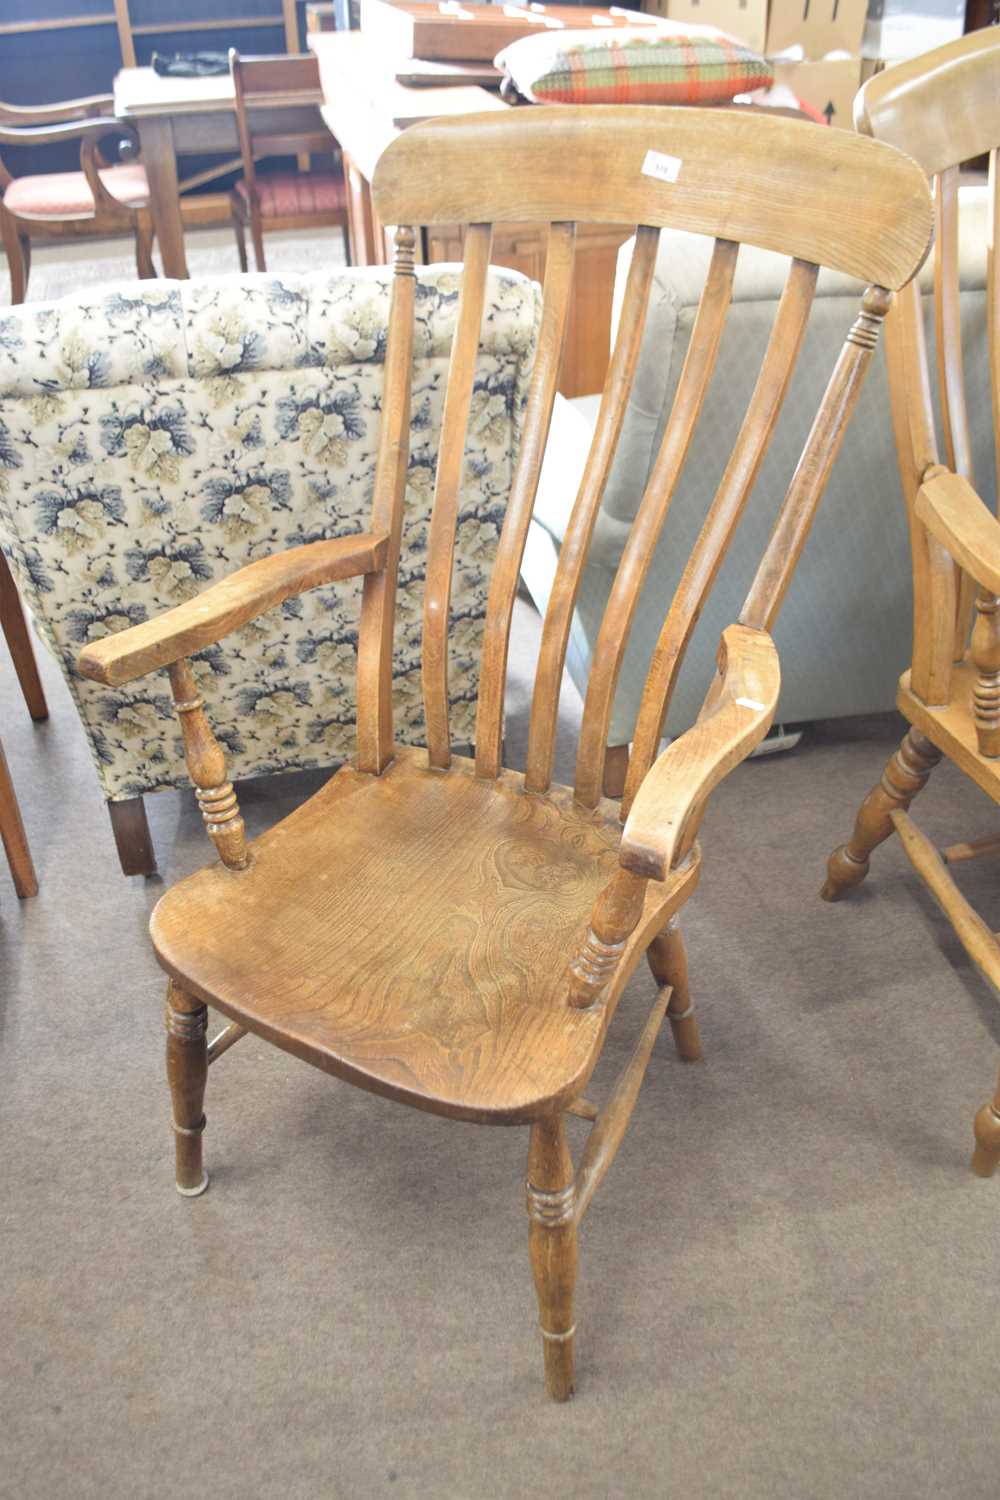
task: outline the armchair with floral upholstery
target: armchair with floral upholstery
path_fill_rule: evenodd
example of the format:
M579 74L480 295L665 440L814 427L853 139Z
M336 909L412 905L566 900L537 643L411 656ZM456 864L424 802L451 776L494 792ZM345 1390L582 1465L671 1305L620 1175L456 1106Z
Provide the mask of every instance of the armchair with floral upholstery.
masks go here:
M114 694L78 676L75 661L83 643L152 617L248 562L301 543L361 530L370 508L381 400L390 276L385 268L131 284L57 302L16 308L0 319L0 543L42 636L62 668L83 725L126 873L149 873L154 867L142 799L147 792L189 784L167 683L149 679ZM337 764L352 754L358 585L339 584L289 601L238 633L230 646L201 652L194 664L234 778ZM488 565L502 524L537 333L540 291L516 272L492 270L466 452L453 588L452 717L455 742L471 742ZM419 646L422 581L447 362L457 312L458 277L443 266L418 269L418 342L413 389L411 450L396 643L397 724L403 742L424 742Z

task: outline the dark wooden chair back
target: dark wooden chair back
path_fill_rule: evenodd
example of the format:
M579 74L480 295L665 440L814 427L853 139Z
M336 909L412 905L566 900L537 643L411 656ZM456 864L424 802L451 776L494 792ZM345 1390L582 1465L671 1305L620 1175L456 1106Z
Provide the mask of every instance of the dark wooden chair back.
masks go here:
M739 621L766 631L777 616L894 292L908 282L925 256L932 228L927 180L915 163L875 142L801 122L695 109L590 106L481 115L417 125L394 140L377 165L373 186L377 217L397 228L385 404L372 526L398 542L406 471L414 299L414 224L465 223L464 274L445 407L427 564L423 649L424 696L431 765L449 765L447 642L456 509L493 224L540 222L549 224L542 323L523 441L492 577L484 638L477 722L476 768L481 778L499 775L509 631L520 566L554 400L567 323L577 223L636 224L636 240L618 331L585 473L567 529L542 636L531 715L526 789L544 792L551 780L561 674L577 593L635 370L662 227L714 237L714 248L674 405L615 580L594 656L577 756L574 796L589 808L600 800L611 707L640 590L678 483L717 358L741 242L783 253L792 259L766 353L739 435L653 652L621 807L624 818L656 755L666 710L689 638L747 502L795 368L821 263L869 282L779 513ZM392 567L366 581L359 654L359 751L361 768L379 772L392 756L391 685ZM483 172L484 161L509 162L506 172Z
M243 172L252 196L256 181L256 161L263 158L313 151L330 151L332 142L329 133L320 129L311 134L255 131L251 112L255 105L264 104L274 107L286 102L290 105L300 105L314 100L318 105L322 99L318 62L313 54L242 57L236 49L229 49L229 59L235 94L235 106Z

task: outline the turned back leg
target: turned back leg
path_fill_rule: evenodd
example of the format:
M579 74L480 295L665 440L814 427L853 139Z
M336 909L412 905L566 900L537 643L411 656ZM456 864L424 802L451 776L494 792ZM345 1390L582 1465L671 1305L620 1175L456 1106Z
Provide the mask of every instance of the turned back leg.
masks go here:
M25 831L2 745L0 743L0 834L17 895L21 900L36 895L38 890L38 884Z
M671 985L672 993L667 1012L678 1054L684 1061L699 1061L703 1056L699 1030L690 997L686 947L678 918L674 916L661 934L654 939L647 950L647 960L654 977L660 986Z
M42 722L48 718L48 710L23 609L6 558L0 552L0 622L31 719Z
M893 833L892 812L901 809L905 810L926 784L931 771L941 758L941 753L924 735L911 728L888 763L880 781L865 798L858 813L853 833L848 843L834 850L828 861L827 879L820 894L827 901L836 901L864 880L868 872L870 853Z
M120 863L123 874L150 876L156 873L155 854L142 796L123 801L107 802L108 809Z
M574 1387L574 1294L577 1265L577 1233L574 1209L573 1171L562 1116L536 1121L531 1127L526 1188L529 1219L529 1251L538 1300L547 1391L555 1400L565 1401L572 1395Z
M205 1122L203 1107L207 1076L207 1006L169 981L166 1008L166 1068L172 1103L176 1161L176 1184L178 1192L186 1196L197 1196L206 1190L209 1178L203 1167L202 1138Z

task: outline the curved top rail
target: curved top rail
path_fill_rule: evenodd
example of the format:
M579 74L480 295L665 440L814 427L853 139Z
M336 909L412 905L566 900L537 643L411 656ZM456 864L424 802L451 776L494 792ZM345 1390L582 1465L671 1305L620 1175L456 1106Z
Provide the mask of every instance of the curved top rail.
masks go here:
M854 120L858 131L909 152L929 176L989 151L1000 144L1000 29L988 26L893 67L869 79L855 99Z
M895 290L907 283L925 259L932 233L932 207L925 175L915 162L879 142L802 121L722 110L681 107L589 105L537 107L430 120L412 127L393 140L378 162L373 179L375 210L383 223L558 222L637 224L676 228L742 242L827 266Z

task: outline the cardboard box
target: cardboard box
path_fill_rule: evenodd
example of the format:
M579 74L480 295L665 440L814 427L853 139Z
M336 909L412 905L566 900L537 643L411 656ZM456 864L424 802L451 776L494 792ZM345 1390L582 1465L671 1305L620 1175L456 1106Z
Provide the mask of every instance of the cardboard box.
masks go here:
M699 0L645 0L644 9L678 22L715 26L737 37L756 51L771 58L791 48L801 48L801 57L818 61L833 52L845 52L853 56L859 54L869 0Z
M651 12L656 3L655 13L664 14L673 22L714 26L736 37L758 53L764 54L766 45L768 14L768 0L654 0L643 7Z
M819 61L836 51L856 56L860 53L869 0L770 0L766 42L766 56L775 57L791 48L801 47L803 59Z
M861 64L860 57L826 59L818 61L789 62L778 60L773 63L775 83L787 86L795 96L814 108L834 126L853 129L853 100L860 86Z

